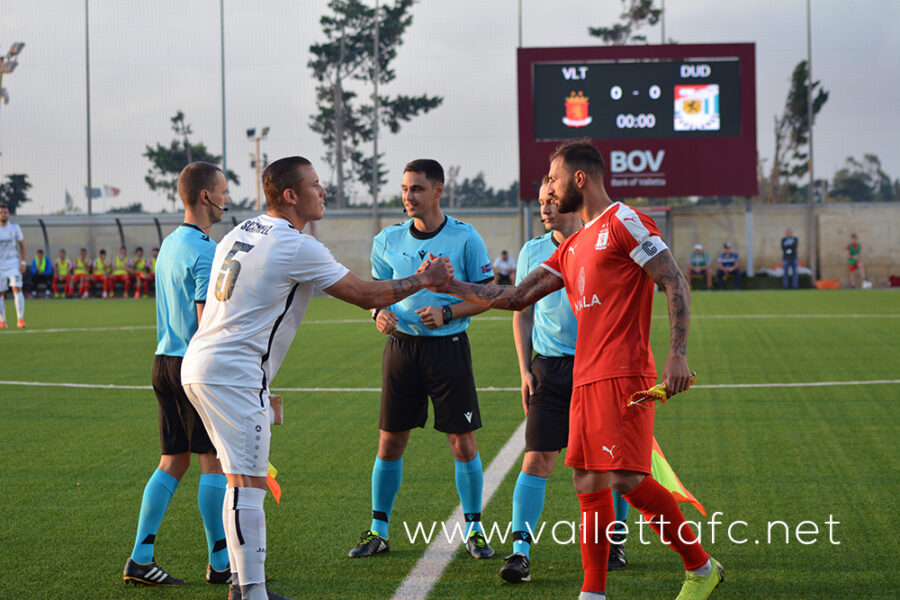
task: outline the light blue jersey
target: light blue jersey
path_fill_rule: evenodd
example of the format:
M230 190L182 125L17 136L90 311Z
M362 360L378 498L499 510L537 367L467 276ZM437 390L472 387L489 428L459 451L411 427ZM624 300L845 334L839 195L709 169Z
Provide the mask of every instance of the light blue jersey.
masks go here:
M540 355L551 357L574 356L577 331L577 322L564 289L560 289L544 297L535 304L532 334L532 348ZM519 254L516 273L516 281L517 285L533 270L552 255L558 246L552 237L553 231L528 241L522 248Z
M217 245L196 225L185 222L163 240L157 260L155 276L158 344L156 354L170 356L184 356L189 342L198 327L196 303L205 302L211 267Z
M371 254L372 276L380 281L412 276L430 253L440 257L449 257L454 270L454 277L460 281L480 283L493 279L492 263L483 240L472 226L446 215L444 222L435 232L424 233L414 229L412 219L386 228L375 237ZM387 308L398 316L398 331L417 336L446 336L466 331L470 321L468 317L455 318L448 324L435 329L430 329L424 325L415 310L429 306L441 307L462 301L452 295L435 293L428 290L422 290Z

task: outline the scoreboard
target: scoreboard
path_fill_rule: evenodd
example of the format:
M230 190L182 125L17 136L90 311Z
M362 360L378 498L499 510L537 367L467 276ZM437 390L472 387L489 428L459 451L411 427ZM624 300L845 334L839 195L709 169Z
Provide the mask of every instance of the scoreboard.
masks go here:
M518 54L519 86L520 174L523 200L536 197L536 185L548 168L547 157L563 141L588 137L601 150L607 163L606 186L612 197L707 195L753 195L757 193L754 52L754 44L685 45L520 49Z

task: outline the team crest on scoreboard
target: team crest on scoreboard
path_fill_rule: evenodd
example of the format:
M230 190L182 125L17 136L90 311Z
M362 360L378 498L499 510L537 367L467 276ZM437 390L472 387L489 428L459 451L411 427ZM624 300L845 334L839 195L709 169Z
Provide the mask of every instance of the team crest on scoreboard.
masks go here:
M691 131L696 130L719 131L721 124L719 101L719 84L707 84L705 85L676 85L674 90L675 94L674 113L674 131Z
M595 246L595 250L603 250L607 248L608 244L608 239L609 233L608 229L603 229L598 233L598 237Z
M588 125L592 122L592 118L589 114L589 98L580 91L577 94L572 90L569 95L565 100L565 104L566 116L562 118L563 123L569 127L583 127Z

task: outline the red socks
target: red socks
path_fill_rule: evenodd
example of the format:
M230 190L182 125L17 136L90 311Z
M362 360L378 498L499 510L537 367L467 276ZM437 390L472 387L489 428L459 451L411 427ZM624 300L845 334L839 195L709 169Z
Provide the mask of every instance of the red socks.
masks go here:
M606 531L609 524L615 520L611 488L601 490L585 494L578 494L583 522L579 534L584 575L583 585L581 590L601 593L605 592L608 559L610 546Z
M654 530L682 557L686 570L691 571L701 568L710 557L699 543L671 493L650 476L646 476L641 483L629 493L623 496L629 503L641 512ZM662 531L659 526L660 517L663 521Z

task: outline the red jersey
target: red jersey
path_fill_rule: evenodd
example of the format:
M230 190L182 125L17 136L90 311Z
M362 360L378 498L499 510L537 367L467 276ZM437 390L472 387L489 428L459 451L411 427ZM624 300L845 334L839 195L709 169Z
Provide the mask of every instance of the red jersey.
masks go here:
M565 240L542 266L562 278L578 323L578 331L574 363L573 385L578 386L605 379L638 376L656 378L656 370L649 342L654 283L642 268L646 262L667 248L653 219L620 202L616 202L576 233Z

